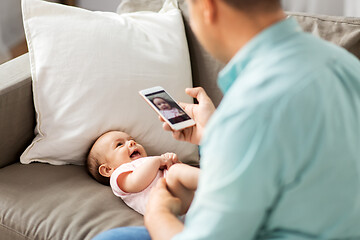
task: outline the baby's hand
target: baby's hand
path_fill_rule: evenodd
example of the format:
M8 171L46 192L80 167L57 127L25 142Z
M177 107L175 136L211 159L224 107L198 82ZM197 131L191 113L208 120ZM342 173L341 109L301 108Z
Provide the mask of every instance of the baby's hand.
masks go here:
M171 165L172 165L179 162L176 154L174 153L164 153L166 154L162 154L159 159L160 159L160 169L169 169Z
M173 164L171 159L167 158L162 155L159 157L158 158L160 162L160 169L169 169L172 164Z
M178 159L177 155L174 153L164 153L166 154L162 154L161 156L170 160L171 160L171 161L173 164L181 162L178 160Z

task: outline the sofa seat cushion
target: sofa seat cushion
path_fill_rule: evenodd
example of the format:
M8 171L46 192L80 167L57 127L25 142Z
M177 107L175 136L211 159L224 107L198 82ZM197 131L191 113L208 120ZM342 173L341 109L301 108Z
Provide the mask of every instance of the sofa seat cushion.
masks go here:
M52 166L48 164L37 163L26 165L18 163L0 169L0 239L4 240L9 239L13 240L20 239L90 239L97 234L105 230L120 226L143 225L143 217L125 205L121 199L114 196L110 188L94 181L85 171L83 167L71 165L59 166Z

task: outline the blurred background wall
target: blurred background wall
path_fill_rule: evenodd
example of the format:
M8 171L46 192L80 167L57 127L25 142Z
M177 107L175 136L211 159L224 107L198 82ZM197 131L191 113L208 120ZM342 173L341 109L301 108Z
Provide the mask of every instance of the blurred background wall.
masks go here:
M21 15L21 0L0 0L0 64L14 57L21 55L27 51L26 43L24 37ZM344 16L355 16L360 17L360 0L282 0L283 5L285 10L289 11L304 12L329 15ZM57 0L48 0L55 2L61 2L68 5L75 5L89 10L108 11L115 12L118 5L121 0L63 0L65 1Z
M77 0L77 6L87 9L95 11L108 11L115 12L117 7L121 1L122 0Z
M360 17L360 0L282 0L283 6L286 10L300 12L314 13L321 14L339 16L350 16L354 17L356 16Z
M11 50L16 48L19 43L24 40L24 34L22 26L22 21L20 7L20 0L0 0L0 63L3 62L12 57L13 52L12 54Z

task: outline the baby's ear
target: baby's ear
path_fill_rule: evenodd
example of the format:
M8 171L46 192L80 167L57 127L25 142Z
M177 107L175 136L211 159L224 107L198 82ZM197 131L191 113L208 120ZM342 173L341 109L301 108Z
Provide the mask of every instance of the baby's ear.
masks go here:
M110 177L112 173L114 170L114 169L110 167L106 164L105 163L101 165L100 165L98 169L98 170L100 174L101 175L105 177Z

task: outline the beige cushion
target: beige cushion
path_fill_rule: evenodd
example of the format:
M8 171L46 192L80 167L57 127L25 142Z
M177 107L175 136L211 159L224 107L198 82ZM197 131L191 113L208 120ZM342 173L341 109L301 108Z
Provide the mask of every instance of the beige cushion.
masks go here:
M18 163L0 169L0 239L4 240L6 235L10 240L24 239L24 235L31 239L67 239L76 240L89 239L100 232L116 227L132 225L144 225L142 216L126 206L120 198L114 196L110 188L96 182L88 176L83 167L74 165L54 166L48 164L36 163L28 165L22 165Z
M300 24L303 30L311 33L324 39L343 47L356 56L360 59L360 18L342 17L329 16L319 15L311 15L296 13L289 13L294 17L295 17Z
M185 93L184 89L192 86L190 59L182 17L177 5L177 0L166 0L160 12L138 12L122 14L86 10L38 0L23 0L22 5L25 31L28 44L37 123L35 130L36 136L33 141L20 157L21 163L42 162L57 165L71 164L82 165L92 144L100 135L111 130L120 130L126 132L143 145L149 155L158 155L168 152L175 152L181 162L196 163L199 159L197 147L189 143L176 141L168 132L164 131L157 115L138 94L139 90L156 86L162 86L178 101L189 102L193 99Z

